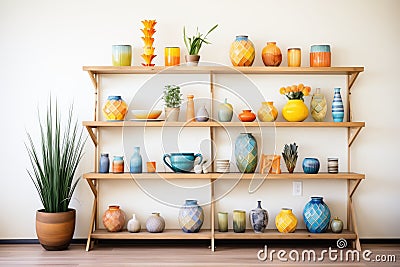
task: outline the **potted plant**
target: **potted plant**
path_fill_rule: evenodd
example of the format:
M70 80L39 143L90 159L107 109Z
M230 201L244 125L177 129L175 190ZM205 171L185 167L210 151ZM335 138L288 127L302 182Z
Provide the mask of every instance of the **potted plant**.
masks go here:
M166 121L178 121L180 109L180 106L182 102L182 95L180 91L180 87L176 85L166 85L164 88L163 95L164 93L163 98L165 105L165 113Z
M289 173L293 173L294 170L297 162L298 154L298 147L295 142L292 144L285 144L284 149L282 153L287 169Z
M186 34L185 27L183 28L184 42L187 49L189 55L185 55L185 58L188 65L190 65L197 66L200 58L199 52L204 42L206 44L210 44L211 43L207 40L207 36L216 28L217 28L218 24L215 25L215 26L210 29L204 37L202 36L204 35L198 32L198 28L196 29L196 33L195 35L191 37L187 37Z
M70 108L68 118L61 127L60 112L56 103L54 108L50 99L47 111L46 119L42 122L39 115L40 137L40 141L38 145L34 144L33 139L29 133L27 133L28 141L25 145L32 165L32 171L27 171L36 188L44 208L36 211L36 232L40 243L47 250L62 250L68 248L74 233L76 210L68 207L79 179L74 179L77 167L83 155L83 148L86 140L83 136L82 130L78 131L78 123L72 121L72 107Z

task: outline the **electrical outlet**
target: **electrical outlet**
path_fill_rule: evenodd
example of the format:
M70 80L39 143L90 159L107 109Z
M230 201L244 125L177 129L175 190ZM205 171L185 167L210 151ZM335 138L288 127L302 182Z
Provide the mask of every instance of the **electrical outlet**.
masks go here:
M302 196L302 182L300 181L297 181L293 182L293 196Z

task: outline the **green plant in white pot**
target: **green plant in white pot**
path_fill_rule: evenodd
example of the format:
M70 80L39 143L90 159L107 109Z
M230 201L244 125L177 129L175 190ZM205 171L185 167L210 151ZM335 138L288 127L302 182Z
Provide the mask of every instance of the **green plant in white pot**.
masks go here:
M203 34L199 33L198 28L196 30L196 34L191 37L187 37L185 27L183 28L184 42L188 52L188 55L185 55L185 58L188 66L189 65L197 66L200 58L199 52L204 42L206 44L210 44L211 43L207 40L207 36L216 28L217 28L218 24L217 24L209 30L206 35L203 36Z
M72 120L73 108L71 107L69 111L67 120L62 125L61 114L56 103L54 108L50 99L47 109L46 119L42 122L39 115L40 137L39 145L35 145L33 139L29 133L27 133L28 139L26 146L32 167L32 170L28 172L36 188L44 208L36 211L36 230L39 241L46 250L62 250L68 248L74 234L76 213L75 209L69 208L69 204L71 200L79 179L74 179L78 165L83 155L83 150L86 140L83 136L83 131L78 129L78 122Z
M163 98L165 106L165 115L166 121L178 121L180 109L180 106L182 102L182 95L180 89L180 87L176 85L166 85L164 88L163 94Z

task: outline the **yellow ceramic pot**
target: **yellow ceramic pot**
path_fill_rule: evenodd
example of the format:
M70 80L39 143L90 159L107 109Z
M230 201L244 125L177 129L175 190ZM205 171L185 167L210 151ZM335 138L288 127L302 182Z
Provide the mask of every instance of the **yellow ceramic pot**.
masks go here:
M282 111L283 116L287 121L292 122L300 122L305 120L308 116L309 111L307 107L301 99L295 99L293 100L289 100L283 108Z
M127 105L124 100L122 100L121 96L109 96L103 108L103 113L106 119L110 121L111 121L118 120L116 121L124 120L125 116L127 112Z
M262 102L262 106L261 107L258 111L257 116L258 114L258 119L263 122L272 122L276 120L278 115L278 111L275 106L274 106L272 101L268 101L270 102Z
M276 216L275 221L276 226L279 232L284 233L291 233L295 231L297 226L297 219L295 215L293 214L291 209L286 208L282 208L282 209L278 215Z

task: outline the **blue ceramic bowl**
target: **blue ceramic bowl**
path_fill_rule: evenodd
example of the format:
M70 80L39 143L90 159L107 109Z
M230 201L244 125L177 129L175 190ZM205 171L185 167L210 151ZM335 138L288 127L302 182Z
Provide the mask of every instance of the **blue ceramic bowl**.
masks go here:
M303 161L302 166L304 173L309 174L314 174L318 173L320 167L320 163L318 159L316 158L305 158Z

